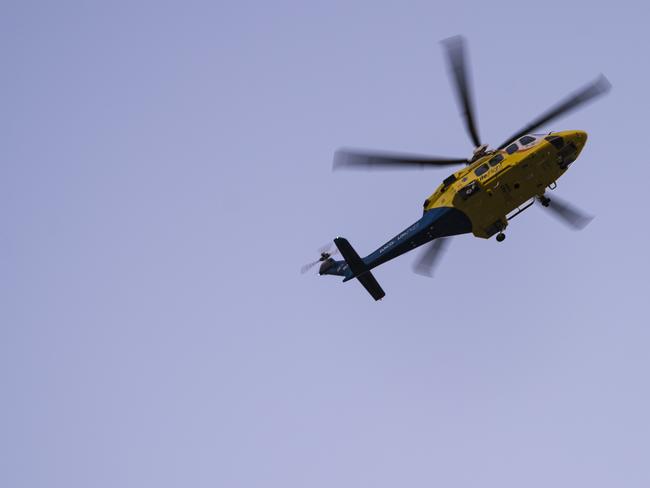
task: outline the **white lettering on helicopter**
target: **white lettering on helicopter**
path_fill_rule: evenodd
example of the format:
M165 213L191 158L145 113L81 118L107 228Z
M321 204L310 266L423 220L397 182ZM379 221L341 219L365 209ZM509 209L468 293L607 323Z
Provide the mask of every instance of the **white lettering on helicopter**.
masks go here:
M379 254L381 254L394 245L396 242L401 240L408 235L414 231L419 225L419 223L416 223L404 231L395 238L383 246L379 249Z
M381 254L387 249L392 246L395 242L395 240L392 240L381 248L380 247L379 253Z
M418 223L416 223L409 228L407 229L403 232L397 237L397 240L400 240L408 234L412 232L414 229L418 227Z

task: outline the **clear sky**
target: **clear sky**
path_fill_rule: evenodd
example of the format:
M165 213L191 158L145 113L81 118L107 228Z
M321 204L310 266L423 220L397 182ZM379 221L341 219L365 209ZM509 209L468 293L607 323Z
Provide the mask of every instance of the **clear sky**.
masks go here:
M144 487L302 488L383 487L508 488L650 486L648 275L648 164L647 144L649 12L644 2L415 1L411 2L75 2L4 1L0 10L1 108L0 225L0 486L9 488ZM420 217L422 202L450 172L443 170L378 173L331 173L332 154L338 146L355 146L467 157L471 152L447 76L439 40L464 33L469 44L481 137L495 145L555 102L603 72L614 86L611 94L545 129L585 129L590 138L579 160L560 181L556 192L597 217L579 234L566 229L537 207L513 221L504 244L465 236L455 238L433 280L412 274L410 253L377 269L375 274L388 296L375 304L358 283L298 273L320 245L341 234L365 255Z

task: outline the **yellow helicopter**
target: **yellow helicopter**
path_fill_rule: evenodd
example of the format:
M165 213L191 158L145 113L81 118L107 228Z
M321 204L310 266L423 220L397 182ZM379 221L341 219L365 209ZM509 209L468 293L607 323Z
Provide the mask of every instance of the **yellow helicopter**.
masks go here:
M320 263L319 274L342 276L344 282L357 278L375 300L379 300L386 295L370 271L377 266L431 241L432 245L417 259L414 268L416 272L430 276L435 262L441 251L446 245L447 237L471 232L474 236L487 239L496 234L496 240L500 242L505 239L504 231L510 221L537 201L576 230L582 228L592 219L556 197L551 199L545 195L546 189L555 189L556 182L577 158L587 141L587 133L577 130L539 134L534 132L539 127L607 92L612 87L603 75L571 95L507 139L495 150L481 143L476 125L466 62L464 39L459 35L442 41L444 47L455 92L468 133L475 147L472 157L468 159L457 159L344 149L336 151L333 169L408 168L438 167L465 164L466 166L449 176L424 202L423 216L419 220L366 257L361 258L346 239L340 237L334 238L335 252L331 246L322 248L320 258L302 268L303 273ZM339 251L344 260L334 260L332 256Z

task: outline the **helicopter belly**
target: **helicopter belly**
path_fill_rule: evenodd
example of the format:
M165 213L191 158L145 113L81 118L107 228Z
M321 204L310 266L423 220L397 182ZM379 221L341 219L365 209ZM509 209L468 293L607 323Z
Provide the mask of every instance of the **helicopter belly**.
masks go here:
M557 164L557 160L554 150L546 149L542 151L535 151L523 156L516 164L510 165L475 180L455 194L453 205L467 214L472 223L472 232L477 237L488 238L507 227L507 220L506 216L532 198L543 195L546 188L554 182L566 171Z

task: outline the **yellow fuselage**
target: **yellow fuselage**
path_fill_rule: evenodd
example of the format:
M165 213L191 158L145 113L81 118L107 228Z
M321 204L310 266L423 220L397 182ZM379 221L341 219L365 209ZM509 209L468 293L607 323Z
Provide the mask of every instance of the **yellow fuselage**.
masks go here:
M468 166L450 176L425 202L424 209L429 210L439 207L454 207L463 212L471 221L473 234L478 237L488 238L507 226L506 216L532 198L542 196L548 186L553 184L579 155L587 140L587 134L582 131L564 131L545 135L536 135L524 136L512 145L481 157Z

